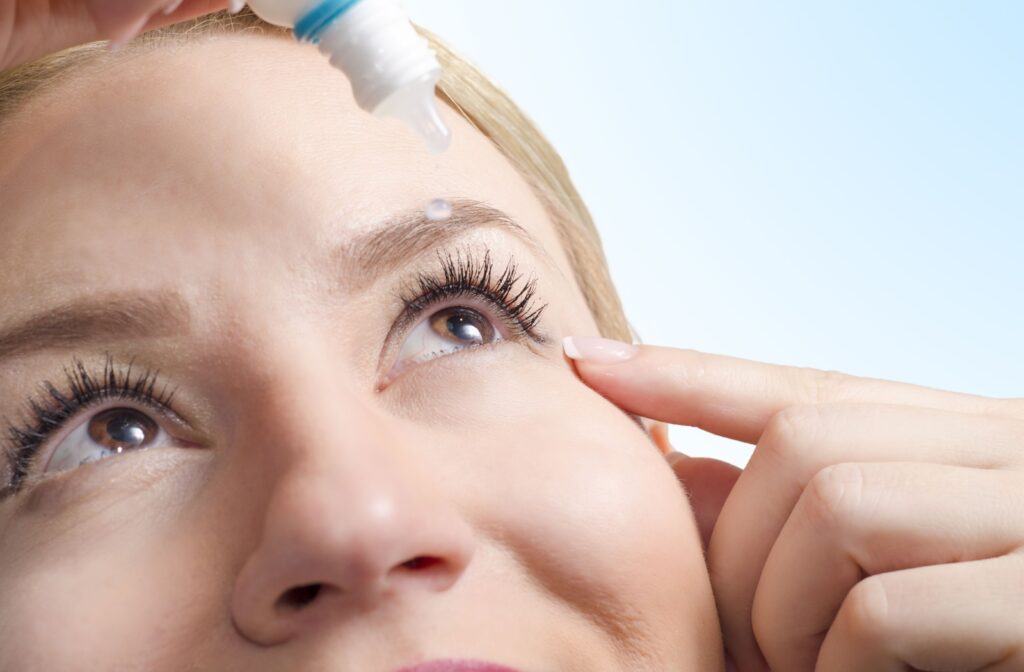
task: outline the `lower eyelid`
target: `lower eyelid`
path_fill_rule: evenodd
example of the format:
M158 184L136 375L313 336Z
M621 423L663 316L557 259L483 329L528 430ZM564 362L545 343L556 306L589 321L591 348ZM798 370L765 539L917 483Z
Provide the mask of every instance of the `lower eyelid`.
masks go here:
M462 349L405 366L389 371L382 377L375 387L375 391L382 392L396 381L414 371L443 362L447 363L453 360L469 355L479 355L481 351L492 351L496 348L516 342L508 339L502 339L491 343L468 346Z
M147 491L161 479L169 477L183 466L183 452L158 449L152 451L142 450L133 453L89 463L78 468L29 478L19 490L22 497L15 507L18 514L40 514L48 517L61 510L77 509L92 502L104 502L102 506L109 506L109 496L128 496Z

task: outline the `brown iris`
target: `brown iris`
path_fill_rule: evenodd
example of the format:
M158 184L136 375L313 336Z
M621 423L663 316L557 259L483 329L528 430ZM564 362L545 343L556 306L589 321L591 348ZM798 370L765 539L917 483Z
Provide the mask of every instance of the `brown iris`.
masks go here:
M475 311L459 307L454 307L441 310L431 316L430 321L431 328L439 335L448 340L461 344L480 345L492 342L495 336L495 330L487 319Z
M126 408L116 408L99 413L90 420L87 429L89 437L99 445L116 453L143 448L149 444L156 438L158 431L157 424L141 412Z

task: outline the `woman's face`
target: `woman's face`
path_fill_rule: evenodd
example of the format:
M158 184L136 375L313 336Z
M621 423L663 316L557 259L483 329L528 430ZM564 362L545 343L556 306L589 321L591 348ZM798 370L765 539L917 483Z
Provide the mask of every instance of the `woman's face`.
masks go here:
M597 333L550 218L521 177L481 135L445 108L455 141L446 154L432 157L400 122L380 121L355 108L346 80L313 50L279 38L235 35L120 55L38 97L5 128L0 163L0 438L12 457L2 476L9 490L0 504L0 670L393 670L432 659L485 659L530 671L707 670L720 663L718 628L696 528L686 497L654 444L634 420L582 384L559 349L562 335ZM454 204L450 218L432 222L423 211L437 197Z

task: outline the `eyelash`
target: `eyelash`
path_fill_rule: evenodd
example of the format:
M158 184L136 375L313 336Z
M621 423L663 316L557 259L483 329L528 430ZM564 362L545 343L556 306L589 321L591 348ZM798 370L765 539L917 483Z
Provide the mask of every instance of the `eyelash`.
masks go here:
M453 256L450 252L438 253L441 270L440 274L419 273L413 287L405 290L399 297L405 308L394 328L400 332L432 306L446 300L471 297L481 299L498 310L500 316L516 337L527 337L541 344L548 342L548 338L536 329L546 305L535 306L536 278L525 280L512 258L497 277L489 250L478 260L469 249L464 253L458 250Z
M41 400L29 399L28 409L31 420L21 426L9 425L6 432L12 445L6 449L11 470L9 482L0 489L0 500L18 491L24 483L43 444L69 420L83 410L109 400L135 401L165 417L177 415L171 407L174 390L168 391L166 383L156 392L159 372L147 369L140 375L133 373L131 360L125 368L118 369L109 353L101 375L95 375L77 358L73 359L71 369L64 368L67 393L62 392L48 380L42 384ZM442 269L439 274L419 273L413 285L399 296L404 308L393 329L401 333L432 306L447 300L470 297L481 299L496 309L500 318L516 337L527 337L540 344L550 340L536 329L546 305L534 306L536 278L524 281L514 261L510 260L503 271L496 277L489 251L478 261L468 250L464 256L461 252L438 254Z

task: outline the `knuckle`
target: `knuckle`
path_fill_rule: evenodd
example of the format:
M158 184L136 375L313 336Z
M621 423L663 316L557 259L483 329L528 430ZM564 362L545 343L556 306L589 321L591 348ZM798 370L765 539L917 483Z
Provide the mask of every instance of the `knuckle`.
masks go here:
M762 451L779 461L788 463L800 459L808 453L808 448L816 443L822 432L823 421L821 408L811 405L789 406L775 414L766 426L758 446Z
M853 587L844 600L836 620L843 632L854 642L864 643L880 640L890 633L893 616L893 598L887 585L879 574L862 580Z
M844 392L850 384L850 377L846 374L833 370L805 369L810 375L801 376L803 387L803 396L809 404L833 403L844 401L846 396Z
M863 507L865 486L865 475L862 467L854 463L841 463L824 467L812 477L804 491L803 498L804 512L809 518L812 525L833 530L846 529L852 527Z

